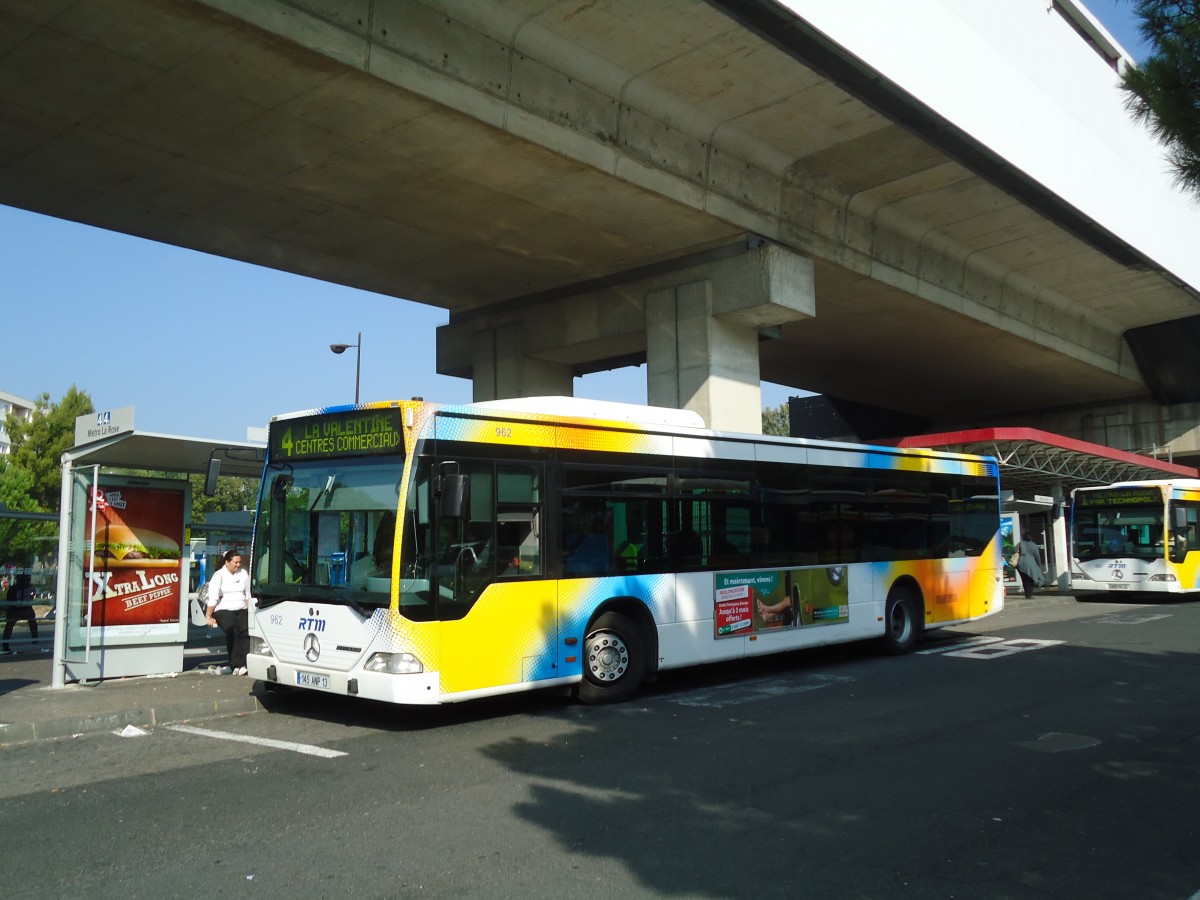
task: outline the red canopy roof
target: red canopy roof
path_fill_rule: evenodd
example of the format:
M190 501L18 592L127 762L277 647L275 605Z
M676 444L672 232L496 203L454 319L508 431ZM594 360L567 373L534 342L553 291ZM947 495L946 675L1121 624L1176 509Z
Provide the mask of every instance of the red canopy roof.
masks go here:
M1061 484L1065 495L1073 488L1084 485L1169 478L1200 478L1200 469L1027 427L1003 428L983 428L914 436L882 442L900 447L940 449L991 456L999 459L1002 486L1023 492L1049 493L1054 484Z

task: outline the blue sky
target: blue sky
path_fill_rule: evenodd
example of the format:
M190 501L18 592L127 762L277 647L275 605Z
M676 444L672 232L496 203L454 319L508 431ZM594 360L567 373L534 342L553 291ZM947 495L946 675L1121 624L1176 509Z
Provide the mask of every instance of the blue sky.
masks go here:
M134 406L137 430L227 440L245 440L247 426L264 427L272 414L353 401L355 382L354 352L334 356L327 347L332 342L352 343L362 331L361 394L363 400L400 399L415 395L451 403L471 400L468 380L434 374L435 329L448 320L445 311L0 206L0 257L4 259L0 298L6 326L0 361L0 390L32 400L46 392L56 401L73 385L89 393L98 410ZM646 402L644 369L626 369L575 379L575 395L589 398ZM1090 0L1090 10L1136 58L1144 55L1128 0ZM763 405L777 406L796 390L764 384Z

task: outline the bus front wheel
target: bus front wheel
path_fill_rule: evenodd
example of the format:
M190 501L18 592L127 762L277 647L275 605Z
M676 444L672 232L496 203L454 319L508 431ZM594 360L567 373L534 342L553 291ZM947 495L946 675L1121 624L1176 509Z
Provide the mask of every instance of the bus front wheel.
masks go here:
M889 653L896 655L910 652L915 646L919 637L921 626L918 602L910 589L897 585L889 594L886 602L884 644Z
M621 702L632 696L638 689L644 679L646 667L643 638L634 623L622 614L606 611L598 617L589 630L584 640L583 679L579 686L578 697L583 703L594 704Z

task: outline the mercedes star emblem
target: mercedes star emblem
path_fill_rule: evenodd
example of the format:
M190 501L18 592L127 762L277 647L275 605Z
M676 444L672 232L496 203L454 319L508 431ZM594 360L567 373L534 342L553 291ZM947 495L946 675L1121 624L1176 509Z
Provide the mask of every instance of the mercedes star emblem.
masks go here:
M319 658L320 652L320 645L315 633L308 633L305 637L303 643L304 654L307 660L314 663Z

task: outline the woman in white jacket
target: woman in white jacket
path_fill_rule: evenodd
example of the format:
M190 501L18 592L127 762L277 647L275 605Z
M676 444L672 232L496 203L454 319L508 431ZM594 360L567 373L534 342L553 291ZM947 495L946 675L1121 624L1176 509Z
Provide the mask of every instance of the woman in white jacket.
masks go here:
M248 618L250 599L250 582L248 573L241 568L242 558L239 552L232 550L223 555L224 566L217 570L208 584L206 621L208 625L221 628L226 636L228 659L227 674L247 675L246 661L249 645Z

